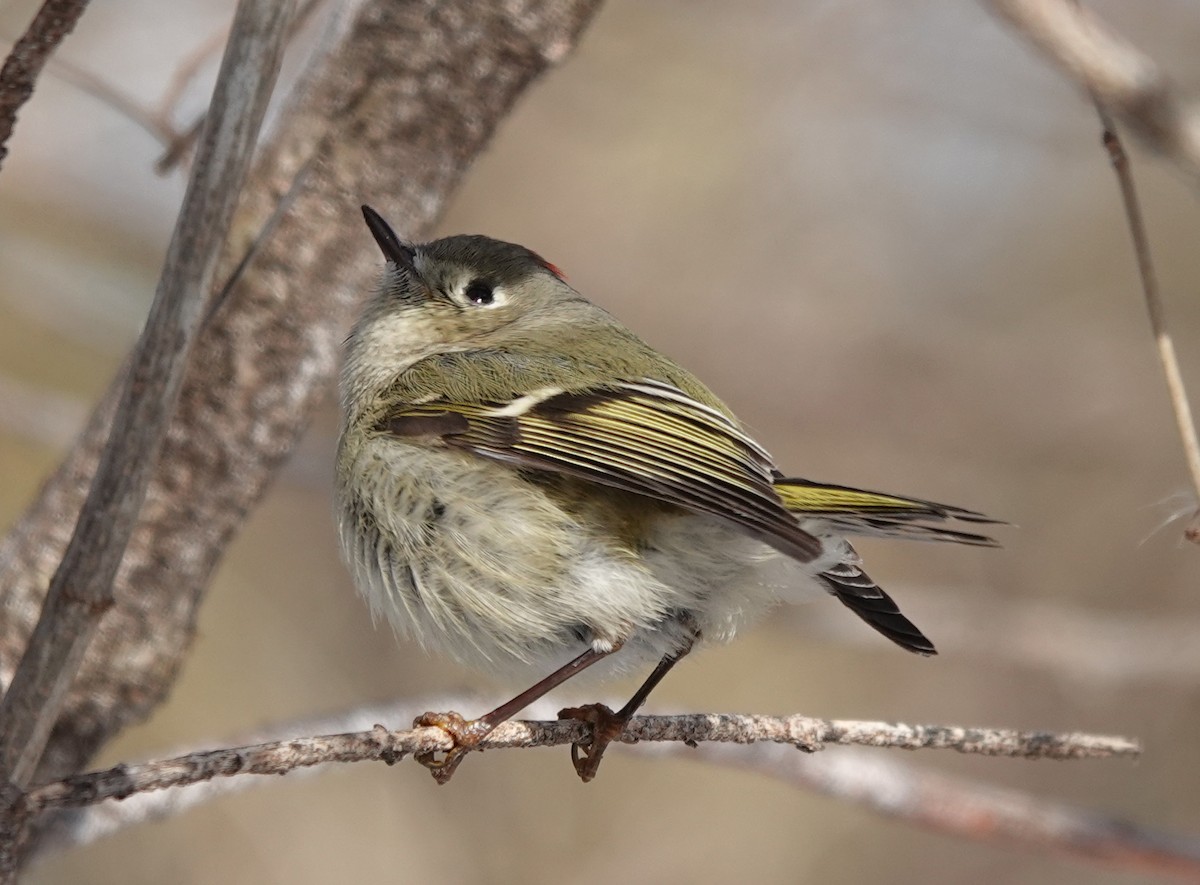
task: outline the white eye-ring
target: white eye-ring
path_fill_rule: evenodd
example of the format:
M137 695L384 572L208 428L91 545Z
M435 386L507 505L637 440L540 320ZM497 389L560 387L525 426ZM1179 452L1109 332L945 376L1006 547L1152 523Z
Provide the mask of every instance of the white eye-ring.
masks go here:
M455 293L459 300L470 306L479 307L495 307L503 304L507 300L505 291L501 288L482 278L476 278L467 282Z

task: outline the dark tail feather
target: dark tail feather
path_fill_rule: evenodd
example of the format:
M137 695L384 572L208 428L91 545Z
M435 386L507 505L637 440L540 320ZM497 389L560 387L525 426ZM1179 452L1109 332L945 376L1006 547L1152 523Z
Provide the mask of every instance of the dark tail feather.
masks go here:
M924 655L933 655L937 653L933 644L917 627L902 614L894 601L854 562L844 562L825 572L820 576L832 593L845 605L872 627L886 637L907 650Z

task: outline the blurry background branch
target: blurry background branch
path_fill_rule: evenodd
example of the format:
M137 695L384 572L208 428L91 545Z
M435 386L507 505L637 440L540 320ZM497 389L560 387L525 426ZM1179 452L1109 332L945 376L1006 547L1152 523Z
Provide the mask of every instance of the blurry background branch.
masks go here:
M1200 183L1200 108L1179 98L1167 77L1159 69L1155 62L1110 28L1091 11L1072 0L984 0L991 9L1037 46L1061 71L1094 96L1106 110L1132 130L1150 148L1170 159L1196 183Z
M163 175L175 168L186 156L199 136L206 112L202 112L187 125L181 127L174 122L185 93L199 77L204 67L220 54L229 36L229 27L223 27L203 41L181 60L157 102L144 104L110 82L103 76L58 57L48 57L43 60L48 73L91 95L136 125L159 142L164 152L155 165L155 171ZM289 30L289 37L294 37L326 0L306 0L300 5ZM15 52L18 41L12 40ZM0 39L11 39L1 33Z
M785 780L802 789L865 805L886 816L956 837L1041 849L1092 862L1102 868L1176 877L1194 881L1200 876L1200 838L1166 832L1100 812L1070 806L1024 792L926 770L890 757L851 751L815 756L787 752L786 748L763 744L752 747L735 749L710 745L700 747L697 755L705 761ZM665 753L687 755L688 750L667 744L660 749Z
M941 655L990 667L1014 668L1044 682L1055 679L1072 690L1103 693L1125 690L1147 691L1194 684L1200 677L1200 619L1185 609L1161 614L1127 610L1100 611L1096 606L1075 605L1055 598L1053 586L1029 587L1033 598L1000 598L974 587L926 587L903 585L894 588L896 595L923 612L922 621L936 637ZM874 638L844 623L843 612L811 605L786 616L789 632L812 641L831 641L867 652Z
M1093 99L1102 127L1102 141L1109 155L1117 180L1130 233L1146 309L1185 456L1195 494L1196 508L1184 536L1194 542L1200 542L1200 524L1196 521L1200 510L1200 445L1182 372L1168 324L1143 213L1129 158L1112 117L1101 100L1093 92Z
M1128 158L1113 120L1120 119L1152 149L1170 159L1195 181L1200 181L1200 105L1179 100L1166 77L1153 61L1111 30L1077 0L987 0L992 8L1020 31L1087 92L1095 104L1103 130L1103 140L1116 174L1134 251L1146 308L1198 506L1184 535L1194 542L1200 542L1200 529L1195 514L1200 511L1200 447L1182 373L1168 327L1144 221Z

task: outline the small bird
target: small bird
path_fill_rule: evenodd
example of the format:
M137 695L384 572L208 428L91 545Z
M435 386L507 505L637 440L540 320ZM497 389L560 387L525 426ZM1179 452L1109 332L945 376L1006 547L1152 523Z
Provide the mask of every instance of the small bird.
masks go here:
M340 389L344 416L337 452L337 513L342 551L362 595L402 633L487 672L532 671L548 675L510 701L470 722L456 713L426 714L415 724L442 726L456 741L452 752L420 758L442 783L488 732L552 689L591 666L606 673L655 664L649 679L619 712L594 704L559 714L591 723L590 736L572 747L573 764L584 782L594 777L603 753L666 673L699 642L723 643L780 602L798 600L814 589L831 594L881 634L908 651L931 656L936 648L866 573L846 535L894 537L996 546L990 537L933 523L995 523L977 512L917 499L788 477L709 389L573 289L556 267L525 247L475 235L453 236L423 244L403 242L376 211L363 206L366 221L387 262L382 281L348 338Z

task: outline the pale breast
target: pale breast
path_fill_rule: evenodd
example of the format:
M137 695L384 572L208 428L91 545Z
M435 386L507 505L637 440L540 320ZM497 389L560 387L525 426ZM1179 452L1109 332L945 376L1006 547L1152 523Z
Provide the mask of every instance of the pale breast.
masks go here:
M343 445L339 453L339 476L357 478L340 484L338 514L343 551L358 584L376 614L384 614L396 628L430 646L444 649L470 665L493 665L512 659L530 663L559 657L563 649L596 640L621 641L633 628L662 620L664 589L622 541L581 522L538 484L525 481L518 472L464 453L378 437L352 450Z
M641 510L628 518L611 519L621 502L609 490L581 488L555 481L537 481L475 455L381 436L340 448L338 516L343 552L358 585L376 615L384 615L398 630L471 666L500 671L527 664L546 669L564 663L588 645L626 645L609 666L596 667L596 674L645 665L685 644L686 633L698 625L705 641L725 641L800 585L813 585L799 564L720 520L675 508Z

